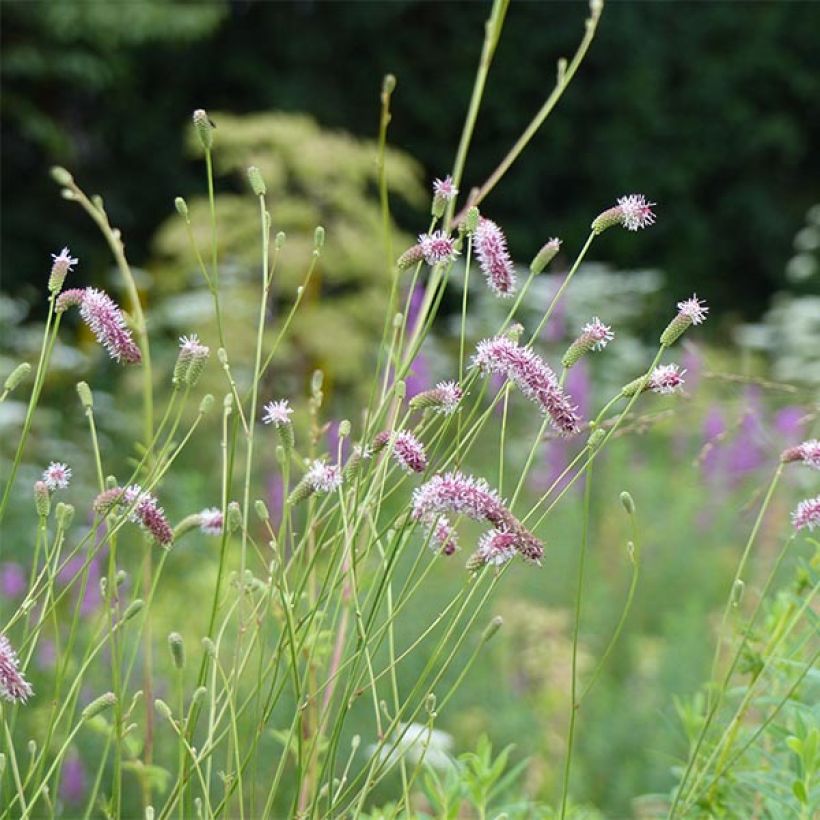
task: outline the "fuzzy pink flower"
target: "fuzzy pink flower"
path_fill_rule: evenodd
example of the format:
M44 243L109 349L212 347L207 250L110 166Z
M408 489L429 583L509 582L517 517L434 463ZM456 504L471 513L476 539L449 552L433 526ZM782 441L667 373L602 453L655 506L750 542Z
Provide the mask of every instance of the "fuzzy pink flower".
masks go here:
M582 327L582 333L588 337L591 343L591 350L598 351L604 349L608 343L614 339L614 334L609 326L602 323L598 317L593 317L591 321Z
M78 263L79 259L71 257L68 247L64 247L59 255L55 254L51 254L53 262L48 282L48 288L51 293L55 293L61 289L66 277L68 273L72 271L72 266Z
M800 461L813 469L820 470L820 440L816 439L812 439L804 442L783 452L781 459L784 463Z
M455 185L451 175L447 175L444 179L435 179L433 185L433 192L435 196L446 202L452 201L458 194L458 190Z
M454 554L458 548L457 534L448 519L444 515L437 518L432 530L430 544L431 549L438 551L447 556Z
M131 485L122 491L122 502L131 509L128 519L138 524L152 536L161 546L168 546L173 540L173 531L163 510L159 505L157 499L150 493L144 490L138 485Z
M33 692L32 688L19 669L19 662L16 654L8 640L4 635L0 635L0 696L7 701L25 703L27 699Z
M224 523L222 511L219 508L211 507L202 510L199 514L199 525L201 532L207 535L213 535L218 536L222 534Z
M637 231L655 223L656 218L652 208L656 203L646 201L645 196L638 194L632 194L620 197L617 201L620 210L623 227L631 231Z
M684 383L684 379L685 369L680 369L678 365L674 364L657 366L652 372L648 381L647 387L657 393L662 394L669 394L677 392L681 389Z
M493 530L482 535L479 541L478 546L473 558L483 564L489 564L500 566L510 561L516 554L517 536L512 533L500 530Z
M262 420L264 424L272 424L277 428L281 426L290 424L290 417L293 412L288 400L284 399L273 402L273 401L265 405Z
M500 227L494 222L485 218L480 218L473 240L477 257L489 287L498 297L512 297L516 287L516 277L513 263L508 253L506 238Z
M310 465L303 479L313 492L320 493L329 493L338 489L341 485L342 480L341 471L338 465L331 465L321 460L314 460Z
M433 389L416 394L410 401L410 406L414 409L422 409L429 408L438 413L445 415L452 415L457 409L463 397L463 392L460 386L454 381L439 382Z
M690 299L677 303L680 316L686 318L690 324L697 325L703 323L709 310L704 301L698 299L695 293Z
M41 478L50 491L68 488L72 472L70 467L63 463L52 461L44 471Z
M458 251L455 246L455 239L449 236L442 231L436 231L431 234L423 234L419 235L419 246L423 257L426 263L431 266L442 262L446 262L454 260L458 255Z
M505 336L499 336L480 342L472 361L483 373L499 373L504 375L511 381L550 418L552 425L562 434L573 434L578 432L580 421L571 402L560 386L552 369L535 353L530 349L521 347L511 339Z
M427 469L428 461L424 447L417 437L407 431L399 431L395 436L393 443L392 454L395 460L403 470L409 473L422 473Z
M813 498L802 500L792 515L792 521L795 528L798 529L807 528L812 531L815 527L820 527L820 495Z

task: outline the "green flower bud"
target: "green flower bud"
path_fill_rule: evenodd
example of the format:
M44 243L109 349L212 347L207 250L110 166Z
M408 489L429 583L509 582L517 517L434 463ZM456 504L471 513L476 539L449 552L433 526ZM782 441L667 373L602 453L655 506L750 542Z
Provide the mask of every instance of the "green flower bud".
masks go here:
M174 665L178 670L182 670L185 665L185 654L183 638L178 632L171 632L168 636L168 643L169 649Z
M48 517L50 510L50 494L47 485L42 481L37 481L34 485L35 508L39 517L43 519Z
M107 692L94 700L83 709L81 715L82 720L87 721L91 719L107 709L114 706L117 702L117 699L113 692Z
M94 402L93 398L93 394L88 384L84 381L79 381L76 386L76 389L82 405L87 410L93 409Z
M210 151L213 143L213 124L208 116L206 111L202 109L198 109L194 111L192 118L197 135L201 144L206 151Z
M250 166L247 170L247 176L254 194L257 196L264 196L266 193L266 185L257 166Z
M71 186L73 183L73 177L69 171L63 167L59 166L54 166L49 170L52 177L59 185L66 186Z
M32 369L30 364L26 362L23 362L16 367L7 377L4 384L4 389L10 392L17 388L24 379L28 376Z
M187 220L189 215L187 203L184 198L180 197L176 197L174 201L175 208L180 215Z
M545 244L541 248L532 261L530 267L531 272L536 275L540 274L552 260L558 252L562 241L556 238L552 238Z

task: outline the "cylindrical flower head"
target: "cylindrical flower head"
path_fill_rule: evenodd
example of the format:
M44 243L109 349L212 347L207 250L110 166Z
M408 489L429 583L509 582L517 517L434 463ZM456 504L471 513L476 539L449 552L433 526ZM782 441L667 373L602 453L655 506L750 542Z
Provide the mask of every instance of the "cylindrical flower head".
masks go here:
M141 353L131 336L121 310L103 291L92 288L87 288L82 291L80 306L81 316L100 344L105 347L112 359L118 362L129 363L137 363L141 361ZM60 301L75 291L67 291L58 298L58 309ZM71 300L65 303L65 307L74 303L72 294Z
M433 266L439 263L450 262L454 260L458 256L459 252L456 246L456 240L446 234L442 231L436 231L431 234L423 234L419 235L419 245L423 258L428 265Z
M50 511L50 493L47 484L42 480L34 483L34 495L36 512L40 518L47 518Z
M511 560L516 555L516 538L514 534L498 530L493 530L482 535L479 541L477 549L473 557L475 563L482 565L490 564L496 566L502 566Z
M554 428L563 434L574 434L578 432L580 421L571 402L559 384L552 369L532 350L518 346L513 340L505 336L499 336L479 343L473 362L483 373L499 373L504 375L518 387L526 397L537 404L550 419Z
M820 470L820 440L816 439L811 439L784 451L781 455L781 462L786 463L795 462L799 461L816 470Z
M695 294L690 299L677 303L678 313L661 335L660 340L661 345L669 347L691 326L703 323L709 310L705 302L699 300Z
M424 258L421 244L417 243L406 250L398 259L396 264L399 270L404 270L418 263Z
M820 527L820 495L815 497L803 500L792 514L792 523L796 529L800 529L807 528L812 531L815 527Z
M93 504L94 511L102 515L108 514L117 506L123 506L129 510L128 519L137 524L152 536L161 546L166 547L171 544L174 538L173 530L157 500L152 494L144 490L138 485L131 485L127 487L114 487L106 490L97 496Z
M630 231L636 231L647 227L655 223L656 218L652 208L656 203L647 202L644 196L639 194L632 194L618 198L616 206L601 213L592 223L591 228L598 235L608 228L616 225L620 225Z
M48 289L50 293L55 293L61 290L67 274L72 271L72 266L78 263L79 259L71 257L68 247L64 247L59 255L52 254L53 263L48 282Z
M399 431L394 434L391 452L394 461L405 471L409 473L421 473L426 470L428 462L425 450L421 442L411 433L407 431ZM373 452L378 452L390 443L391 435L389 431L383 431L374 438L372 446Z
M500 227L494 222L485 218L481 218L476 229L473 240L477 258L481 269L490 288L498 297L510 297L514 294L516 287L516 277L513 263L508 253L506 238Z
M252 166L247 169L248 179L254 194L257 196L264 196L266 193L266 185L259 170L256 166Z
M459 385L453 381L439 382L435 388L416 394L410 401L410 408L415 409L432 409L436 412L445 415L451 415L456 411L463 396L463 392Z
M16 654L8 640L4 635L0 635L0 697L10 702L24 703L33 693L32 688L19 669L19 662Z
M562 366L569 369L581 359L587 352L602 350L614 337L610 327L603 324L598 317L594 318L582 328L582 332L567 350L562 359Z
M543 245L531 262L530 269L533 274L538 275L543 271L556 255L560 249L561 240L557 238L551 238L547 243Z
M202 534L218 536L222 534L224 521L222 512L219 508L211 507L202 510L198 515L198 524Z
M51 492L57 489L63 489L68 488L72 472L70 467L64 463L52 461L42 474L41 480Z
M168 636L168 640L169 650L175 667L179 670L183 669L185 665L185 655L184 642L182 636L177 632L171 632Z
M16 367L7 377L4 384L4 390L10 392L17 388L24 379L28 376L31 371L31 365L27 362L23 362Z
M173 384L177 387L183 386L191 387L195 386L199 379L209 355L209 347L199 342L198 335L194 333L189 336L180 336L179 343L180 347L172 378Z
M107 692L94 700L85 707L81 713L81 719L85 721L89 720L109 708L114 706L117 702L117 696L112 692Z
M213 125L206 111L202 109L198 109L193 112L192 118L194 126L201 144L206 151L211 149L213 142Z
M647 390L662 394L668 394L679 392L684 383L685 369L681 369L677 364L670 364L656 367L649 376L642 376L634 380L622 388L621 394L628 397Z
M63 313L69 308L75 306L80 306L85 295L86 289L70 289L60 294L55 303L55 313Z
M441 218L444 214L447 204L457 196L458 190L455 185L451 176L447 175L444 179L435 179L433 185L433 195L432 214L437 218Z

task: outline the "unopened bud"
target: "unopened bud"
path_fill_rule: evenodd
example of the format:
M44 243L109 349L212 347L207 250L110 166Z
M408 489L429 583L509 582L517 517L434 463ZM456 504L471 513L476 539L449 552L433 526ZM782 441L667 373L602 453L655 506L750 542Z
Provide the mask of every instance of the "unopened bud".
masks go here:
M175 208L180 215L187 220L188 218L188 207L186 202L184 198L180 197L176 197L174 201Z
M206 111L202 109L196 109L193 114L193 122L197 135L202 146L206 151L210 151L213 143L213 124L208 116Z
M73 184L73 177L69 171L63 167L59 166L53 166L50 170L52 178L60 185L65 186L69 186Z
M138 598L130 603L123 614L121 622L123 624L132 619L141 612L145 605L144 600Z
M171 708L161 699L157 698L154 702L155 709L159 714L169 720L173 720L173 714Z
M338 430L338 434L340 438L346 438L350 436L351 430L351 422L347 419L343 419L339 424Z
M321 226L316 226L314 233L314 248L318 250L324 246L325 238L325 229Z
M395 383L394 389L396 397L400 400L404 398L406 394L406 384L404 380L400 380Z
M399 270L404 270L420 262L423 258L423 252L420 244L415 244L403 252L396 263Z
M263 500L257 499L254 504L256 514L261 521L268 521L270 517L268 509Z
M478 207L473 206L468 209L465 221L465 229L467 234L473 234L477 229L480 217L480 213Z
M212 639L208 637L203 637L201 642L204 652L210 657L216 657L217 653L216 647Z
M56 519L58 524L63 530L67 530L70 526L73 520L75 512L73 505L62 502L59 502L56 507L55 512Z
M185 665L185 654L183 638L178 632L171 632L168 636L168 644L173 663L178 670L182 670Z
M266 193L266 185L257 166L250 166L247 170L247 176L254 194L257 196L264 196Z
M28 376L32 369L30 364L25 362L18 365L7 377L4 384L4 389L10 392L17 388L24 379Z
M211 394L206 394L203 398L200 403L199 410L199 414L204 415L208 413L212 407L214 402L214 396Z
M94 700L83 709L81 714L82 720L87 721L91 719L107 709L114 706L117 702L117 698L113 692L107 692Z
M277 250L281 249L285 243L286 239L286 235L284 231L280 231L275 235L274 245Z
M531 272L536 275L540 274L552 260L558 252L562 241L556 238L552 238L542 247L533 259L530 266Z
M491 639L499 630L503 623L503 618L500 616L495 616L484 630L482 637L482 642L485 642Z
M93 409L94 403L93 394L88 384L84 380L77 383L76 388L79 398L83 407L89 410Z
M233 532L242 527L242 515L239 503L235 501L233 501L228 504L227 511L227 522L228 532Z
M50 510L50 496L48 486L42 481L37 481L34 485L35 508L39 517L43 519L48 517Z
M630 515L634 515L635 511L635 506L634 501L631 495L628 491L621 492L619 497L622 505L627 513Z

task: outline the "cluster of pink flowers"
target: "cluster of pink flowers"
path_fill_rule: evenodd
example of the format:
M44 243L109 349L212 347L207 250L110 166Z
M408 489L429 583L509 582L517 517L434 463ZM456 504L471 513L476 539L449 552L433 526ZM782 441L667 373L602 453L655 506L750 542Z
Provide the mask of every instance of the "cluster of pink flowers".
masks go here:
M676 364L669 364L656 367L652 372L648 381L647 387L653 391L660 394L669 394L680 391L684 383L683 375L687 372Z
M91 288L68 290L61 294L56 303L56 310L61 313L74 305L79 305L81 317L100 343L115 361L125 363L137 363L141 361L141 354L139 348L134 342L121 310L103 291Z
M71 478L72 472L70 467L64 463L52 461L44 471L42 475L41 480L51 492L57 489L64 489L68 487Z
M397 464L408 473L422 473L427 469L428 459L423 445L415 435L408 431L400 430L393 434L391 453ZM388 430L378 434L373 441L373 451L376 452L390 445L391 434Z
M463 389L454 381L444 381L438 383L434 388L417 394L410 400L410 406L415 409L430 408L436 412L445 415L452 415L457 409L463 397Z
M818 496L801 501L796 509L792 514L792 521L795 528L798 529L807 528L812 531L815 527L820 527L820 494Z
M222 534L224 523L224 519L221 509L214 507L204 509L198 514L199 520L199 526L202 533L208 535L213 535L218 536Z
M592 224L592 230L596 233L600 233L604 230L615 225L620 225L630 231L636 231L647 227L655 223L656 217L652 209L656 203L646 201L645 195L637 194L631 194L618 198L616 206L605 211L598 215Z
M293 411L287 399L283 399L276 401L271 401L264 406L264 414L262 418L263 423L268 424L272 424L277 428L291 423L290 417Z
M439 263L453 261L458 255L455 239L442 231L436 231L430 234L423 234L418 237L418 241L422 256L427 264L432 266Z
M580 421L571 402L560 386L552 369L531 349L522 347L506 336L498 336L479 343L473 362L483 373L499 373L504 375L518 387L530 400L535 402L550 419L555 429L564 434L578 433Z
M19 669L19 662L16 654L8 640L4 635L0 635L0 697L8 701L25 703L27 699L33 692L32 688Z
M516 555L516 536L512 533L500 530L494 530L483 534L479 540L478 546L474 558L484 564L500 566L510 561Z
M521 524L506 507L495 491L484 480L464 475L458 471L436 475L414 491L411 517L427 526L431 531L431 538L443 552L450 554L455 548L455 535L447 514L463 515L475 520L489 522L496 530L510 537L503 542L529 560L537 561L543 556L543 544Z
M820 470L820 440L816 439L812 439L804 442L783 452L781 456L781 461L785 463L794 462L800 462L816 470Z
M495 222L482 217L479 221L473 239L476 255L489 287L497 296L506 297L512 296L515 291L516 283L516 277L513 263L508 252L506 238L500 227Z
M341 470L338 465L333 465L321 460L314 460L310 464L308 469L303 479L312 492L325 494L336 491L341 486L342 480Z
M95 512L102 514L107 514L116 506L125 506L128 510L128 519L132 522L137 524L148 533L162 546L169 546L173 540L173 531L165 514L154 495L135 484L124 488L120 487L115 487L99 494L96 498L93 505Z

